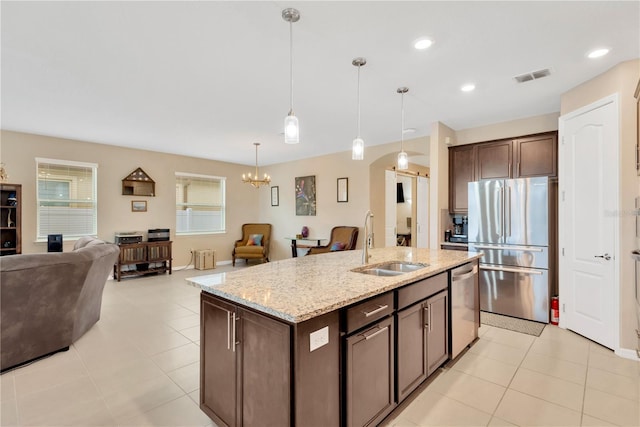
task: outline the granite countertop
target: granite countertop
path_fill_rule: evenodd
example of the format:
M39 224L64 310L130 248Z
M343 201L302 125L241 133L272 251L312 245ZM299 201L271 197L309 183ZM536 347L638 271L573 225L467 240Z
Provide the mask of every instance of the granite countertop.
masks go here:
M212 294L276 317L290 323L299 323L416 281L439 273L479 258L482 254L461 251L420 249L408 247L393 247L370 250L369 266L390 261L401 261L428 264L428 267L393 277L381 277L350 271L361 267L362 250L334 252L270 262L232 272L200 276L186 279L188 283Z

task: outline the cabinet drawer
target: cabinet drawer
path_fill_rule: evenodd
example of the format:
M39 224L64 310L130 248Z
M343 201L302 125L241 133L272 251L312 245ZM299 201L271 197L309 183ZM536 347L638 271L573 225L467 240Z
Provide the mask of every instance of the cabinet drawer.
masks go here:
M393 304L393 292L388 292L384 294L356 305L347 309L347 314L346 318L347 326L347 333L350 333L366 325L393 313L394 309Z
M448 287L448 277L446 272L441 273L441 274L425 279L419 281L401 288L397 291L398 295L398 311L412 304L428 297Z

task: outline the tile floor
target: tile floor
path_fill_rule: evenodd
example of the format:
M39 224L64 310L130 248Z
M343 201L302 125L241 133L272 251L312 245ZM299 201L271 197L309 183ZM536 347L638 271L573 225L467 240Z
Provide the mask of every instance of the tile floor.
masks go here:
M215 425L198 409L199 376L199 290L185 284L186 277L232 270L232 266L223 266L215 270L196 270L176 271L171 275L128 279L118 282L108 281L105 287L101 320L67 351L0 376L0 426L89 425L123 426L211 426ZM486 326L480 329L481 337L466 354L440 370L423 392L394 417L384 422L389 426L555 426L640 426L640 363L616 357L612 352L573 333L548 325L540 338Z

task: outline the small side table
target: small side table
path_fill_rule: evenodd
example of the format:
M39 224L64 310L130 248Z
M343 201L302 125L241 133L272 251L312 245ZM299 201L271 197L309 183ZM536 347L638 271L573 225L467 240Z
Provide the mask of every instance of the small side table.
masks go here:
M320 246L322 240L328 240L325 238L313 238L309 237L305 238L289 237L285 237L285 239L290 240L291 240L292 256L293 257L297 257L297 242L298 240L303 241L313 241L317 242L317 246Z

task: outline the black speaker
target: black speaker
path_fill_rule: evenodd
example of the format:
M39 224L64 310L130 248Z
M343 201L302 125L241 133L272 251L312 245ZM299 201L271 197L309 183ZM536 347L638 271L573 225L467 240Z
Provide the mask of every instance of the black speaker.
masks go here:
M48 252L63 252L63 235L61 234L49 234L48 237L48 244L47 246Z

